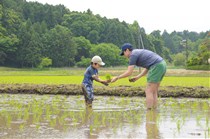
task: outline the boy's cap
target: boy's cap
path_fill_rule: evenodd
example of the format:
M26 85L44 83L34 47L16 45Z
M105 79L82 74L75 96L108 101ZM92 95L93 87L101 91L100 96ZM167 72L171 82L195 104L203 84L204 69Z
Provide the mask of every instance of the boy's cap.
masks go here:
M91 61L91 62L96 63L102 66L106 65L105 64L102 60L100 56L94 56Z
M121 48L121 52L120 55L123 56L124 55L124 51L127 49L132 49L132 45L130 43L127 43L123 44Z

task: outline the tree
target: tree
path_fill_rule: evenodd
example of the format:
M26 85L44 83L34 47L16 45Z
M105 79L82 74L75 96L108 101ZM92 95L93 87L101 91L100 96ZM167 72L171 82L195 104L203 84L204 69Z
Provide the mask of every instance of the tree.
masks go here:
M162 35L164 41L165 47L167 47L173 55L174 54L177 52L176 48L174 44L174 40L173 42L171 35L170 37L170 33L169 35L165 30Z
M139 48L143 49L145 46L145 42L146 36L145 32L143 28L140 28L140 27L137 21L133 21L135 22L128 27L131 29L132 35L134 39L134 44L132 44L136 47L134 48Z
M70 66L75 64L74 59L74 58L76 54L76 46L72 39L72 35L71 31L68 28L58 25L56 27L52 29L45 35L46 39L44 40L46 40L45 44L46 46L45 48L46 50L44 54L45 57L50 57L48 58L52 59L53 66L59 67L64 66Z
M19 43L19 40L15 33L17 33L17 28L19 27L20 19L18 14L16 13L11 9L4 8L1 4L0 7L0 42L0 63L2 64L7 63L8 59L11 59L11 55L16 52L17 48L17 44Z
M175 55L174 60L174 65L177 66L184 66L185 64L185 58L184 54L180 53L179 53Z
M210 35L208 36L207 34L207 36L202 42L199 47L199 49L197 55L192 56L187 62L187 66L203 65L208 65L208 63L209 65L208 60L210 56Z
M75 61L78 62L81 60L81 57L87 58L91 56L90 55L91 44L89 40L85 39L85 37L81 36L79 37L73 37L72 39L74 43L75 41L76 48L77 50L77 54L75 56Z
M82 60L76 63L77 67L85 67L89 66L91 62L91 58L86 58L83 56L82 55L81 59Z
M204 64L208 64L208 60L210 57L210 36L204 40L200 47L200 52L199 56L201 57L203 65Z
M37 67L41 60L42 55L41 54L41 50L43 43L42 45L40 37L38 33L34 32L35 33L32 33L30 42L29 43L25 51L26 51L25 60L25 62L27 66L31 66L33 69L33 67Z
M119 54L120 54L120 50L117 46L113 44L109 44L101 43L102 44L95 45L92 47L90 53L92 58L95 55L99 55L103 60L104 62L105 60L106 66L114 66L121 65L126 63L126 61L123 56L122 58Z
M150 34L152 37L151 36L152 40L151 40L154 45L155 51L155 52L163 57L163 52L164 42L162 36L160 35L160 31L159 30L155 31L154 31Z
M90 39L93 44L97 44L98 41L100 37L99 38L99 34L96 30L92 30L92 32L91 30L87 36L87 38L89 41Z
M76 37L83 36L88 39L91 43L95 43L96 44L100 38L99 34L101 34L102 24L103 26L102 22L95 17L89 9L87 12L88 13L83 13L75 12L68 14L67 13L64 17L64 20L62 24L64 26L68 27Z
M184 49L182 45L179 43L184 39L182 37L178 35L178 33L174 31L174 32L171 33L170 36L174 45L173 51L174 49L174 54L176 54L182 52Z

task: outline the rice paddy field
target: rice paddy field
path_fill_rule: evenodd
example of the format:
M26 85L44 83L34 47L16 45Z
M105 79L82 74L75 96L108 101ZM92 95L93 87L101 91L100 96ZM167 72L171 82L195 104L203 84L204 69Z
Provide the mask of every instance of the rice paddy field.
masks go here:
M158 108L155 110L147 110L145 104L145 97L99 96L95 96L92 108L87 108L84 103L84 95L48 95L44 94L40 95L36 94L14 94L0 93L0 139L23 139L33 138L42 139L50 138L57 139L63 139L82 138L86 139L109 138L139 138L146 139L183 138L210 138L210 98L162 98L158 97ZM85 68L66 68L58 69L54 68L45 70L19 69L0 67L0 84L7 84L11 85L24 84L75 84L81 84ZM209 79L210 71L196 71L180 69L168 69L166 76L160 86L171 86L194 87L198 86L208 88L210 88L210 84ZM127 78L119 80L115 83L109 85L111 89L117 86L146 86L146 76L134 83L130 83ZM116 68L100 68L99 75L104 80L107 74L111 74L112 78L124 72L127 67L118 67ZM133 76L139 73L138 69L135 69ZM94 82L94 85L101 86L100 83Z
M33 84L81 84L83 77L84 76L0 76L0 84L20 84L24 83ZM188 87L195 86L202 86L209 87L210 85L209 78L207 77L165 77L161 84L161 86L184 86ZM146 77L144 77L133 83L128 82L128 78L122 79L116 82L109 85L110 86L126 85L137 86L145 86L146 84ZM102 85L102 84L95 82L94 85ZM104 79L105 79L104 75L99 78Z
M150 139L179 138L210 138L210 124L209 120L210 114L210 100L208 99L171 98L159 98L159 108L155 110L145 110L145 98L131 97L97 96L94 102L93 108L85 108L83 96L50 95L11 94L0 94L0 139L9 139L13 138L18 139L29 139L27 138L46 139L50 138L57 139L65 139L80 138L84 139L111 138L140 138L144 139L146 138Z
M69 68L55 69L57 68L40 71L38 70L24 69L2 68L0 68L0 84L15 84L20 83L39 84L81 84L85 70L85 68ZM210 71L197 71L178 69L168 69L166 76L163 80L161 84L161 86L184 86L188 87L193 86L199 86L210 87L210 81L209 77L210 75ZM110 74L113 77L118 75L122 73L126 70L126 67L120 67L122 68L117 67L119 68L103 68L99 69L99 75L101 79L105 79L106 74ZM145 86L146 84L146 77L143 77L134 83L130 83L127 78L122 79L116 82L117 83L110 84L110 86L127 85L136 86ZM132 76L134 76L138 74L140 72L136 68ZM93 84L97 85L101 85L102 84L96 82Z

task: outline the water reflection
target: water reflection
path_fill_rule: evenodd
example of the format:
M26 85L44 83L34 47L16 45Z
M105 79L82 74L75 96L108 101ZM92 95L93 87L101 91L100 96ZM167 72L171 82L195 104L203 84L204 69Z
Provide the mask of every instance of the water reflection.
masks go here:
M147 110L146 117L146 125L147 139L156 139L160 138L160 135L158 127L158 122L157 120L158 114L157 110Z
M86 130L84 130L84 136L88 138L97 138L98 137L97 134L93 134L93 130L94 120L94 115L92 107L86 107L85 112L85 119L83 124L86 128Z

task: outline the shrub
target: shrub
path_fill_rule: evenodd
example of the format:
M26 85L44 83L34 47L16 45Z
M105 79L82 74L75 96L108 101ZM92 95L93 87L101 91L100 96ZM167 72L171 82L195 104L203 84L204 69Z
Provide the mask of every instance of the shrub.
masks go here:
M175 55L174 60L174 65L177 66L184 66L185 64L185 56L181 53L177 53L179 54Z
M187 69L192 70L210 70L210 65L196 65L192 66L187 66Z
M82 55L81 60L81 61L76 63L77 66L80 67L86 67L90 65L91 61L91 59L89 58L84 58Z
M47 58L49 57L46 57L42 58L41 62L38 67L38 68L42 68L41 69L49 66L52 65L52 59Z

